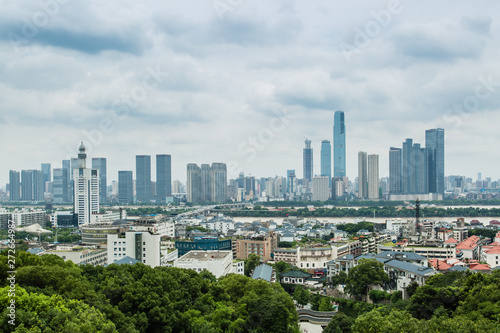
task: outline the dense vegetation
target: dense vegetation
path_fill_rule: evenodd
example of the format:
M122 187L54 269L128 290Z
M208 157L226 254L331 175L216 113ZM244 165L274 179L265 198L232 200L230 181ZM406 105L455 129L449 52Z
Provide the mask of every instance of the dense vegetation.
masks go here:
M7 290L7 254L4 250L0 256L0 303L3 312L0 319L0 332L7 332L123 332L298 332L297 322L298 318L292 299L279 284L273 284L239 275L228 275L216 281L212 274L199 274L191 270L161 267L153 268L142 264L98 266L77 266L54 255L35 256L21 251L16 252L16 326L8 325L7 306L9 301Z
M424 286L411 285L406 289L411 296L409 300L401 300L398 295L386 295L381 292L370 293L370 297L377 302L388 304L371 304L336 298L332 300L341 304L339 310L341 314L334 317L324 332L472 332L495 332L500 330L500 271L496 270L490 274L454 272L443 274L437 274L429 279ZM316 305L321 300L315 300Z
M388 218L411 218L415 216L415 211L413 208L390 206L374 206L372 207L351 208L341 207L327 208L321 207L310 210L306 208L284 208L281 210L269 210L264 208L255 210L244 209L238 210L219 210L218 212L228 216L239 217L286 217L290 216L307 217L370 217L374 216ZM485 217L500 216L500 208L477 208L469 207L465 208L459 207L449 208L423 207L421 210L421 216L426 217Z

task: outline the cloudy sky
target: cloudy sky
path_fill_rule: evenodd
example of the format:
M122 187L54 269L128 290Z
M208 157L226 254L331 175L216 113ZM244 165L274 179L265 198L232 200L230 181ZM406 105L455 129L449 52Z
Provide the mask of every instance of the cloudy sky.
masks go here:
M61 166L61 160L75 156L80 141L87 145L89 157L108 157L108 182L117 178L119 170L135 170L135 154L172 154L172 178L186 181L186 163L226 162L234 178L240 171L260 177L286 174L286 169L295 169L302 178L302 152L305 137L311 140L314 150L314 172L319 173L321 140L332 140L334 110L344 110L346 115L347 173L352 180L357 176L357 151L380 154L380 176L388 176L388 151L391 146L399 147L407 136L424 144L425 129L441 127L446 131L446 175L460 174L476 179L478 171L495 179L500 178L498 159L500 112L500 48L499 1L439 1L369 1L234 0L138 1L0 0L0 131L1 145L0 184L8 183L8 171L39 168L42 162L52 163L53 168Z

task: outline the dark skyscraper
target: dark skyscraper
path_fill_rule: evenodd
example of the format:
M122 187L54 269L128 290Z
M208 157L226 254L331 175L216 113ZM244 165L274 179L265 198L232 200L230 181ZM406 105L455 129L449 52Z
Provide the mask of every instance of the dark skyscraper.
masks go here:
M17 171L10 170L9 175L9 197L10 201L20 201L21 198L20 193L20 173Z
M44 185L47 181L48 182L52 181L51 172L51 164L49 163L42 163L41 165L41 169L43 173L44 181Z
M143 203L148 203L152 200L151 196L152 190L151 185L151 157L148 155L136 155L136 193L137 201Z
M156 190L157 202L166 203L166 198L171 196L172 192L171 166L171 155L162 154L160 155L156 155Z
M425 139L428 156L428 165L429 193L435 193L444 195L445 186L444 179L444 129L440 128L427 130Z
M324 140L322 141L321 150L321 176L325 176L328 177L329 181L329 186L331 186L331 174L332 170L331 165L332 161L331 152L331 145L329 140Z
M427 166L428 154L426 148L421 148L419 143L413 144L413 139L408 139L403 143L402 156L402 193L407 194L421 194L428 193L428 164Z
M118 201L121 203L133 203L133 171L118 171Z
M312 180L313 172L313 150L311 147L311 140L306 139L305 142L305 147L303 150L303 179L307 180L310 182Z
M58 204L63 203L71 202L68 192L70 187L68 186L69 180L68 169L64 168L57 168L53 170L53 202Z
M106 158L92 158L92 169L96 169L99 170L99 199L100 203L104 203L107 202L107 171Z
M389 193L394 194L399 194L402 190L401 186L402 170L402 160L401 162L402 154L402 148L397 148L391 147L389 153Z
M345 116L343 111L336 111L334 115L334 121L333 150L333 164L334 169L333 176L342 178L346 176L346 148L345 125Z

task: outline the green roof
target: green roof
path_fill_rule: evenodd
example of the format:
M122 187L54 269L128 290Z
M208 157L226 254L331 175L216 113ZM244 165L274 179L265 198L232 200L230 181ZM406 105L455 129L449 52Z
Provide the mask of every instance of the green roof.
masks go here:
M312 276L312 274L306 273L302 271L298 270L292 270L290 271L285 273L281 273L281 276L284 277L305 278L307 278Z

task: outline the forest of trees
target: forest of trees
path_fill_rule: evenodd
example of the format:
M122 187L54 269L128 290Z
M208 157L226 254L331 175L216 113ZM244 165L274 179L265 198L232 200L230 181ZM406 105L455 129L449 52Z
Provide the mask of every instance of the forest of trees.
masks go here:
M286 217L290 216L307 217L370 217L374 216L388 218L394 217L405 218L411 218L415 217L415 210L411 208L391 206L376 206L372 207L351 208L341 207L327 208L319 207L312 211L306 208L299 208L295 209L289 208L285 208L282 210L269 210L265 208L250 210L246 209L238 210L220 210L216 211L228 216L237 217L247 216L250 217ZM422 218L429 217L491 217L500 215L500 208L477 208L469 207L465 208L459 207L449 208L425 207L420 209Z
M22 251L16 252L16 326L9 325L7 273L10 269L7 264L7 252L3 251L0 256L0 305L3 312L0 321L0 332L42 332L46 333L67 332L104 332L137 332L298 332L298 316L291 298L279 284L258 280L253 280L245 276L231 274L216 280L211 276L184 269L162 267L152 268L143 264L127 265L112 264L107 267L86 265L78 266L55 255L36 256Z

